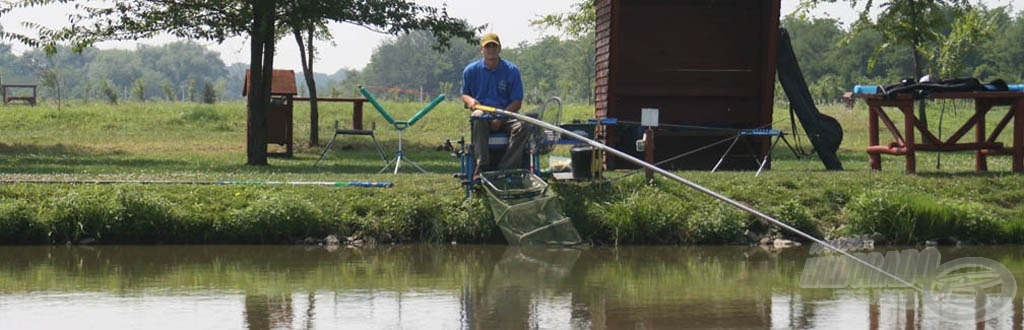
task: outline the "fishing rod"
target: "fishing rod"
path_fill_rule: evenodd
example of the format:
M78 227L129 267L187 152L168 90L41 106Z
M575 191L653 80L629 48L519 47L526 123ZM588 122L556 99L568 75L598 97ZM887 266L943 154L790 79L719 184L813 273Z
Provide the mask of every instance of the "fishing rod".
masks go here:
M143 180L58 180L36 179L0 179L0 183L5 184L13 184L17 183L32 184L140 184L144 185L165 184L217 185L284 185L307 186L340 187L361 187L388 188L393 186L393 182L381 181L274 181L240 180L198 181Z
M557 131L579 141L612 154L635 164L649 169L735 207L747 212L757 217L770 222L852 259L901 283L922 292L922 289L907 281L849 253L838 248L823 240L817 238L755 209L688 180L668 171L598 142L546 122L516 113L488 106L476 105L476 109L512 117L548 129Z

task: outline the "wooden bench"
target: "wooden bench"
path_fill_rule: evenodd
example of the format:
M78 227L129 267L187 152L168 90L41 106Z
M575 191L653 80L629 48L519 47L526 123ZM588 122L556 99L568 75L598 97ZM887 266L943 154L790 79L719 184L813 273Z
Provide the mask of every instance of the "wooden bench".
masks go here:
M37 96L36 91L37 85L3 84L5 85L0 85L0 91L2 91L3 101L4 105L6 105L13 101L23 101L32 106L35 106L37 102ZM19 96L11 95L10 90L16 90L19 89L31 89L31 96Z
M353 104L352 125L354 130L363 130L362 120L363 114L363 103L368 100L364 98L328 98L318 97L317 102L345 102ZM294 97L293 101L310 101L310 98L304 97Z
M881 155L893 155L905 157L905 172L911 174L916 173L916 151L942 152L975 151L975 171L988 171L986 156L994 155L1010 155L1012 159L1012 173L1024 173L1024 93L1012 91L987 91L985 92L957 92L931 93L926 98L930 100L972 100L974 104L974 113L954 134L943 140L931 132L931 128L922 124L914 113L914 104L917 100L910 95L887 96L879 94L860 94L856 97L864 99L869 106L868 121L869 144L866 149L871 169L881 170ZM998 114L990 110L995 106L1009 106L1008 110L1002 117L994 129L989 132L986 128L988 114ZM886 112L884 108L896 108L895 116L902 115L904 121L902 130ZM881 126L885 127L896 141L888 144L880 143ZM1000 135L1009 126L1012 130L1009 145L999 141ZM974 142L960 141L969 133L973 128L974 133ZM918 142L916 136L919 132L924 141Z

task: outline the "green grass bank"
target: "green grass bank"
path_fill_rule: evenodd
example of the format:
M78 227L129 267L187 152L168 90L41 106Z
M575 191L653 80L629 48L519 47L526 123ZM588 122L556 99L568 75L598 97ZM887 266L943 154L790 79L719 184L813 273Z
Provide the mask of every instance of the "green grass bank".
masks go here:
M140 103L115 105L73 103L58 109L53 105L0 107L0 180L45 180L177 181L181 184L80 184L0 183L0 244L58 244L92 241L102 244L129 243L156 244L291 243L332 234L378 242L503 243L482 196L464 199L461 186L450 175L458 170L458 160L436 147L467 134L467 112L455 103L444 103L405 133L406 155L432 173L419 174L404 166L401 174L375 174L383 166L368 138L346 137L319 167L313 167L322 147L309 145L309 106L298 102L295 113L295 158L272 158L269 166L245 166L245 104ZM821 110L839 119L846 134L839 155L847 170L829 173L815 158L798 160L782 145L774 153L773 169L755 177L752 172L677 172L684 177L823 238L878 234L890 243L919 243L927 240L954 241L979 244L1024 243L1024 179L1010 172L1009 157L990 157L990 172L974 173L971 153L919 153L918 175L904 175L901 157L883 157L883 172L868 170L866 153L866 111L861 103L857 108L825 107ZM648 186L640 174L622 178L624 171L607 172L610 182L554 182L550 188L560 196L562 207L587 241L597 244L728 244L749 242L752 236L779 231L751 216L678 183L660 179ZM192 184L221 180L314 181L390 181L392 188ZM320 106L320 145L332 137L334 119L343 127L351 127L351 105L326 103ZM396 149L397 135L376 113L366 112L365 126L376 121L378 139L389 153ZM971 114L970 105L951 105L939 124L951 132ZM410 117L422 104L384 102L397 119ZM592 107L585 105L566 106L562 121L591 118ZM788 114L783 106L776 110L776 127L790 132ZM554 154L568 156L567 147L560 147Z

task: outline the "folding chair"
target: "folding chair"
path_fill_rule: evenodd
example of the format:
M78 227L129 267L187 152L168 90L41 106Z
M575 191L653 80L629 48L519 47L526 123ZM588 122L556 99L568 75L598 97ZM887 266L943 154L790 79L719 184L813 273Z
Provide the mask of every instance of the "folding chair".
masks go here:
M339 128L339 121L336 120L334 124L335 133L323 150L319 158L313 166L317 166L324 158L335 142L339 135L346 135L369 136L371 139L379 155L384 163L387 164L388 160L381 146L377 141L374 134L375 124L373 124L370 130L343 129Z
M759 176L767 162L774 148L781 139L798 159L800 156L786 138L784 133L779 130L768 128L754 128L752 129L740 129L730 145L711 171L711 172L715 172L729 154L737 142L744 136L760 136L775 137L775 139L768 151L761 160L754 156L754 160L759 166L755 176Z
M398 134L398 148L394 159L387 161L387 164L377 173L382 173L394 164L394 174L398 173L402 160L404 159L411 164L421 172L426 174L426 171L412 160L404 156L403 143L403 132L414 124L428 113L442 101L444 100L444 94L439 95L431 102L411 117L406 121L395 121L388 111L381 106L368 90L359 85L359 91L381 115L385 120L397 130Z

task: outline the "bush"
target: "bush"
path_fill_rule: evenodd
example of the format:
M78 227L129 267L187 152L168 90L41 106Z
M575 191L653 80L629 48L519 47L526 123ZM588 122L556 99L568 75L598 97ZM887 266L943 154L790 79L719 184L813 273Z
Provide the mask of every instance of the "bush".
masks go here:
M867 235L878 233L886 234L886 239L896 244L911 244L931 239L951 238L961 241L987 243L999 241L1001 225L997 216L979 204L954 200L937 199L932 197L887 190L868 192L852 200L845 209L848 220L848 235Z
M443 203L439 207L439 213L434 219L427 240L433 242L445 243L449 242L472 243L480 243L497 242L502 240L500 232L495 224L489 207L480 198L471 198L463 201Z
M55 243L77 243L86 238L101 240L109 228L107 224L108 219L113 218L116 212L116 208L109 199L104 199L94 193L87 194L77 191L70 191L52 198L48 204L53 206L42 222L48 227L50 239Z
M292 243L313 236L324 236L326 231L321 219L323 218L319 209L311 203L303 199L285 195L276 195L264 195L253 201L246 207L235 212L225 219L215 224L215 230L229 242L262 243L274 243L283 244Z
M644 187L615 202L606 202L598 205L599 213L598 223L607 229L611 236L610 238L615 244L624 243L677 243L669 241L680 236L687 214L682 201L653 187Z
M822 232L811 213L809 208L794 200L790 200L773 209L771 214L778 220L805 233L818 238L823 238ZM782 230L782 234L790 238L806 242L806 238L797 234ZM774 226L778 230L782 229Z
M743 212L729 205L715 201L716 202L696 204L694 208L690 210L684 231L681 237L682 242L692 244L718 244L741 243L744 239L744 232L750 217Z
M49 229L37 222L28 211L29 205L27 202L19 200L6 200L0 200L0 244L37 244L46 242L46 235Z
M122 189L117 195L118 207L107 225L110 233L104 239L120 243L158 243L179 242L188 238L182 236L182 217L176 212L177 208L165 199L144 191Z

